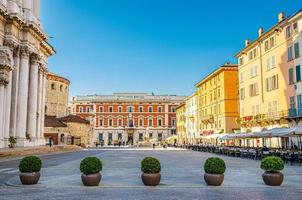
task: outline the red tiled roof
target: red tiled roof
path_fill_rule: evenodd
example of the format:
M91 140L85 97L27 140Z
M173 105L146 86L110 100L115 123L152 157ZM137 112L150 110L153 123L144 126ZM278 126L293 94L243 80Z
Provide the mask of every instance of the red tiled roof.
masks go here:
M61 121L64 122L72 122L83 123L87 124L91 123L87 120L75 115L70 115L66 116L58 119Z
M54 116L49 116L45 115L44 127L67 127L67 125Z

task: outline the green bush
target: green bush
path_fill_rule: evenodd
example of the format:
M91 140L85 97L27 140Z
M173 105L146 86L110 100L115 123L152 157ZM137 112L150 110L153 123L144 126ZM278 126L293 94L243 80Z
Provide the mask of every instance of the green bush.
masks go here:
M159 173L161 170L161 165L158 159L151 157L145 157L141 162L141 169L143 173L151 174L154 173Z
M264 158L261 162L261 166L260 164L261 169L262 169L268 172L276 172L284 169L284 162L281 158L273 156L271 156Z
M96 157L87 157L83 159L80 164L80 170L82 173L86 175L100 173L98 172L102 171L102 164L101 160Z
M19 168L20 172L29 173L35 172L39 172L40 171L42 166L42 162L41 159L35 156L27 156L22 159L19 164Z
M223 174L225 172L226 168L226 166L224 160L220 158L216 157L212 157L207 159L204 165L204 169L206 173L213 174Z

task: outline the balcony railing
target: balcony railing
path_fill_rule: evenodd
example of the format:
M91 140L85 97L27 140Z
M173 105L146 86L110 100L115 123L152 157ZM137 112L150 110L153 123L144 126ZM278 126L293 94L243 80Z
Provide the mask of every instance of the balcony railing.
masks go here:
M208 123L213 123L214 121L214 117L211 113L211 115L209 115L201 117L201 120L202 122L207 124Z

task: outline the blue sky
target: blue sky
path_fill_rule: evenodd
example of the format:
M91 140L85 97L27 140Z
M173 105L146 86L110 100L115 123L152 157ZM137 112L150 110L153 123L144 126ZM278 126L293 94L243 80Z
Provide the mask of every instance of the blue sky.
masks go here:
M71 81L70 96L89 94L110 94L114 92L145 92L159 94L169 94L190 95L194 90L194 84L216 68L227 61L236 62L234 55L243 47L245 38L255 39L260 25L266 30L277 22L277 16L280 11L284 11L287 16L302 8L302 0L232 0L226 1L220 0L96 0L42 0L41 16L44 29L51 38L49 42L55 47L57 54L48 59L49 70L65 77Z

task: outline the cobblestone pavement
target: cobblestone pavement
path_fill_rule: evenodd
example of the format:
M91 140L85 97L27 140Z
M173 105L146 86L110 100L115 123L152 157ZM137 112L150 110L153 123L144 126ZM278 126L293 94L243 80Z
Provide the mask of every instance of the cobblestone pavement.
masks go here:
M133 149L123 150L112 149L108 150L101 150L99 154L94 150L86 150L85 155L93 154L101 159L103 163L102 180L100 186L90 188L82 186L80 177L79 164L82 157L76 158L67 161L60 164L47 167L42 169L42 176L38 185L34 186L22 186L17 176L12 178L6 183L9 185L0 187L0 199L36 199L301 199L302 193L302 166L293 166L287 165L284 171L285 179L282 187L272 187L264 185L261 176L263 172L259 167L260 163L259 161L250 160L238 158L222 157L226 162L227 168L223 185L219 187L207 187L203 179L203 164L207 157L216 155L206 153L181 150L159 150ZM152 156L156 157L161 161L162 167L162 180L160 185L156 187L144 187L140 178L141 173L140 168L140 161L146 156Z

